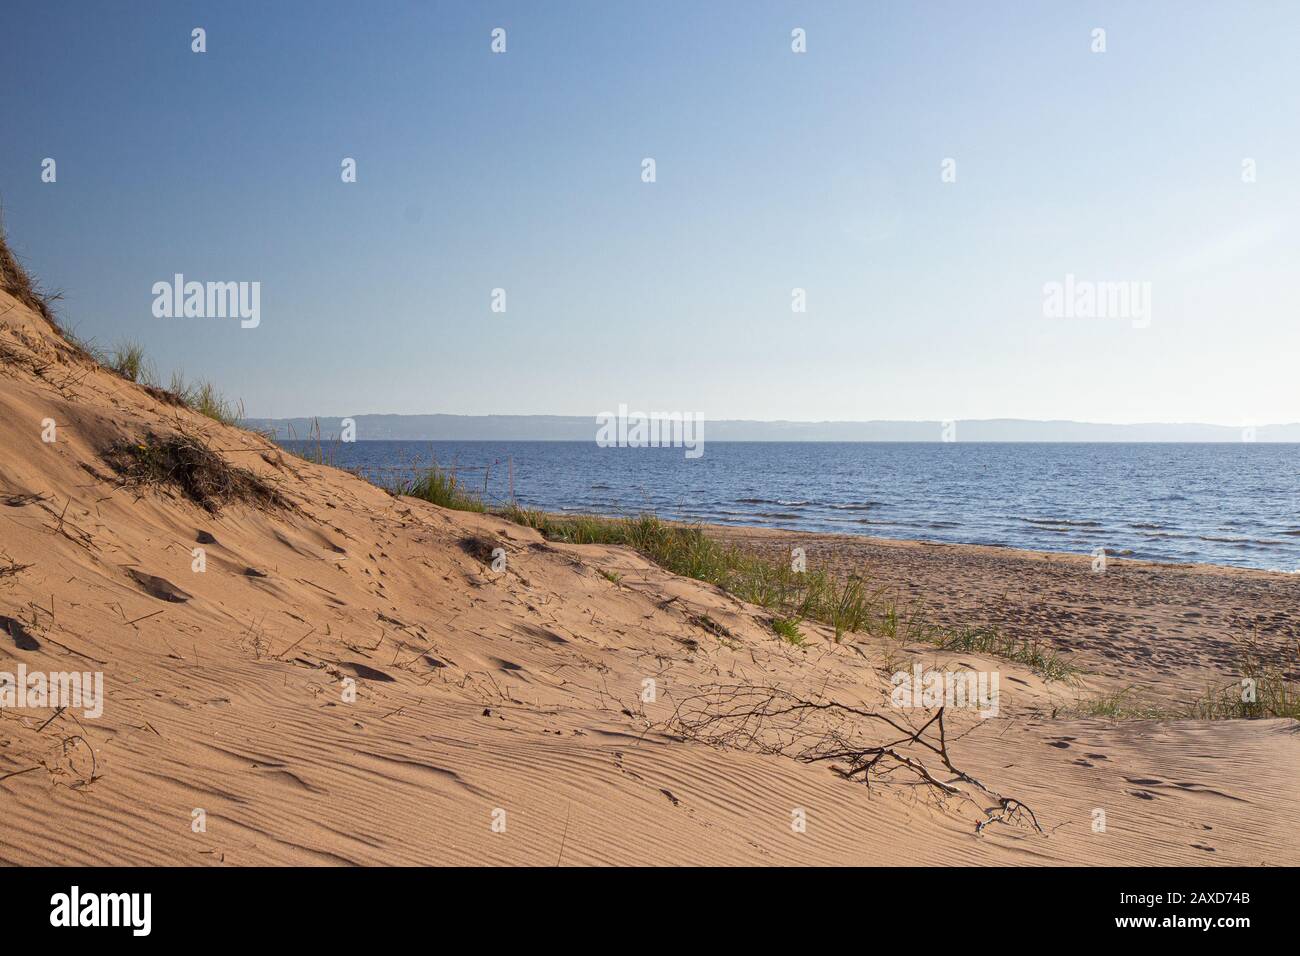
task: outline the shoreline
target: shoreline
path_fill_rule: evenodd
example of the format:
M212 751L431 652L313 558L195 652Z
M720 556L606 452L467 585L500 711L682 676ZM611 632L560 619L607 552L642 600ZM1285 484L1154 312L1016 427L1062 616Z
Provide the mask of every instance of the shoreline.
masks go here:
M820 539L825 538L864 542L883 547L918 547L1001 554L1007 557L1018 557L1085 565L1091 571L1092 555L1075 551L1058 551L966 542L951 542L919 538L894 538L848 532L808 531L793 528L740 524L719 524L711 522L699 522L706 532L726 535L786 538L799 535ZM1300 575L1300 568L1295 571L1255 568L1206 562L1177 561L1130 557L1106 551L1107 566L1145 567L1160 570L1178 570L1217 573L1276 576L1286 580ZM691 523L673 521L680 524Z
M1077 660L1087 671L1141 685L1160 684L1167 697L1204 692L1207 682L1239 678L1242 658L1247 649L1266 664L1282 668L1290 680L1300 679L1300 619L1293 610L1300 605L1300 575L1206 564L1169 564L1132 559L1108 559L1104 572L1093 573L1091 556L972 545L706 525L705 533L719 541L777 560L788 560L790 547L804 547L808 567L822 566L839 575L859 575L903 605L924 608L927 618L948 626L992 626L1017 639L1043 643Z
M922 547L936 549L952 549L994 553L1066 563L1073 561L1091 567L1092 555L1077 551L1058 551L966 542L951 542L919 538L895 538L841 531L821 531L763 525L741 524L723 524L707 521L693 521L655 515L665 522L683 526L699 526L708 533L721 536L786 538L801 536L816 539L843 539L847 542L863 542L884 547ZM1274 576L1284 579L1300 579L1300 567L1293 571L1247 567L1209 562L1179 561L1131 557L1108 551L1106 555L1107 566L1149 567L1153 569L1195 571L1218 573ZM616 520L637 517L637 513L607 513L588 511L553 511L539 506L537 510L559 519L590 517L599 519Z

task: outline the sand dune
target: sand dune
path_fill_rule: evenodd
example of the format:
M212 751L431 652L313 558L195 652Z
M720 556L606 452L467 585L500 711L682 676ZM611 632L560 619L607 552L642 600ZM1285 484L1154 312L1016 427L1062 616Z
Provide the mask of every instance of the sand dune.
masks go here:
M1020 665L863 636L838 644L815 626L801 649L777 640L765 612L698 582L674 577L625 548L556 545L513 523L396 497L347 474L284 454L259 436L213 422L85 361L26 305L0 294L0 671L103 671L107 697L102 718L45 710L0 709L0 862L22 864L801 864L1300 863L1300 742L1294 721L1129 722L1051 718L1082 693L1119 688L1135 674L1178 691L1221 662L1152 607L1139 611L1152 632L1114 634L1055 616L1044 627L1097 663L1078 688L1045 682ZM886 699L890 669L912 663L999 671L1004 695L997 718L952 714L953 761L992 788L1032 806L1043 832L1018 820L977 831L988 797L962 784L969 800L898 778L867 785L738 738L725 748L694 739L672 720L682 703L723 684L767 687L874 708ZM229 501L212 513L171 485L127 485L105 457L116 443L143 442L149 436L188 434L274 491L280 502ZM891 566L952 615L981 612L1039 580L983 566L976 551L945 550L946 571L912 574L906 561ZM1254 605L1273 579L1241 572L1186 605L1216 619ZM499 572L483 556L496 547L506 554ZM1119 648L1124 667L1106 668L1108 647ZM194 548L204 548L206 570L193 571ZM1093 830L1095 810L1105 810L1105 832ZM1194 656L1192 674L1180 669L1184 649ZM52 418L58 440L41 440Z

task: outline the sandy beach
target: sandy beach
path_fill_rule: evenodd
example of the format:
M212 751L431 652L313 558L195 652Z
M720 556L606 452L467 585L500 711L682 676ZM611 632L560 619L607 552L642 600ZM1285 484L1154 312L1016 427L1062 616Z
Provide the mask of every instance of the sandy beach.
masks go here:
M712 536L767 556L788 556L792 548L803 547L809 562L824 563L842 575L859 574L905 608L915 608L939 624L994 626L1016 639L1040 642L1067 656L1090 675L1142 689L1149 699L1175 705L1236 674L1246 646L1292 681L1300 678L1300 575L1206 565L1159 563L1111 557L1096 572L1092 555L1023 551L1004 548L714 526Z
M1294 674L1298 580L1274 573L1116 561L1095 575L1085 557L722 528L712 533L757 552L805 547L809 564L867 576L947 624L996 624L1015 636L1045 641L1079 667L1071 681L1047 681L1029 666L885 635L845 634L805 621L800 647L775 636L770 613L701 582L670 574L627 547L559 544L511 521L395 496L344 472L286 454L260 435L218 423L88 361L20 298L0 292L0 671L103 673L102 716L76 708L0 708L0 862L11 864L1219 864L1264 865L1300 862L1300 740L1294 720L1115 719L1072 716L1086 702L1133 685L1170 708L1192 701L1208 681L1233 680L1242 629L1255 628L1263 655ZM997 716L950 709L943 754L904 741L869 787L834 745L860 753L897 736L870 713L919 729L934 713L890 710L891 675L917 667L997 673L1002 691ZM835 701L839 710L782 722L771 701ZM143 481L144 467L169 448L166 480ZM915 760L935 782L905 770Z

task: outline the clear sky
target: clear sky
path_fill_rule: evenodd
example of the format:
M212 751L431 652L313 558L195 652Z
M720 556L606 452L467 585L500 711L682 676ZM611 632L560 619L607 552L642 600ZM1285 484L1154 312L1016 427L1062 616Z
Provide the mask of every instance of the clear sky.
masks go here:
M168 2L11 4L0 22L0 196L12 245L47 285L63 289L66 324L104 346L126 336L144 341L159 368L212 379L257 417L406 412L594 414L621 404L722 418L851 419L1067 418L1096 421L1202 421L1234 425L1300 420L1300 56L1300 3L860 2L183 3ZM261 282L261 323L154 317L152 285L180 273L193 280ZM1078 280L1150 282L1150 321L1044 316L1044 283ZM207 53L191 52L192 28L206 29ZM357 183L341 182L343 158L356 158ZM506 29L506 53L491 52L492 28ZM506 313L490 311L492 289L506 289ZM57 182L40 181L44 158L57 160ZM807 312L792 312L792 288L806 289ZM792 52L792 29L806 30L807 53ZM643 158L655 159L657 181L642 182ZM944 159L956 160L956 182L942 181ZM1095 28L1105 29L1105 53L1093 53Z

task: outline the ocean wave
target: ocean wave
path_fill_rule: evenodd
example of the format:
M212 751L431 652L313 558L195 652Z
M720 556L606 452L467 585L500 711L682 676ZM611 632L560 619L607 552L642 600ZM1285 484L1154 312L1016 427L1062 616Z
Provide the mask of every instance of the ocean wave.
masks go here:
M1196 536L1198 540L1220 543L1245 544L1263 546L1276 546L1285 544L1285 542L1275 540L1263 539L1255 539L1243 536L1215 536L1200 535Z
M1098 528L1103 526L1098 522L1091 520L1047 519L1020 517L1017 519L1031 524L1043 526L1064 526L1084 528L1085 527L1094 527Z

